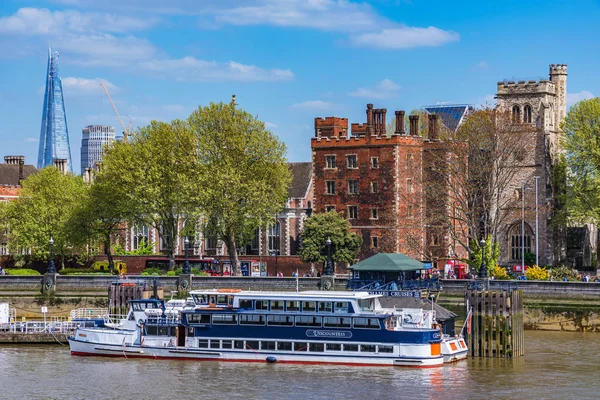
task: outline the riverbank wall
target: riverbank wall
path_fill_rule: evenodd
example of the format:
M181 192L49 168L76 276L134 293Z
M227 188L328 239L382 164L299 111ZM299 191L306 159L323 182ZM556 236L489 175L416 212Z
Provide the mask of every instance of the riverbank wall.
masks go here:
M524 319L526 329L565 331L593 331L600 332L600 283L586 282L503 281L490 281L490 290L518 289L523 291L525 311ZM42 319L41 306L48 307L48 316L59 317L67 317L70 311L77 308L108 308L108 287L118 279L112 276L58 276L56 281L56 290L52 296L42 296L42 276L0 276L0 302L7 302L16 312L17 320L25 319ZM193 277L192 289L205 289L236 288L246 290L279 291L295 291L297 286L299 291L312 290L320 290L321 278L263 277ZM464 297L470 280L442 280L443 288L437 302L464 318L465 312ZM177 291L177 277L129 276L129 280L150 289L155 281L163 290L165 298L170 298L170 293ZM334 290L346 290L348 277L336 277Z

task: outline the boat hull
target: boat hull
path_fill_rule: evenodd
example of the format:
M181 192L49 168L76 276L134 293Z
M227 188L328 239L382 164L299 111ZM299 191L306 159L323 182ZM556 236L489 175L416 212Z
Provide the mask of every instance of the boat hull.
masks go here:
M442 353L444 357L444 363L453 363L467 358L468 353L468 349L463 337L446 337L442 339Z

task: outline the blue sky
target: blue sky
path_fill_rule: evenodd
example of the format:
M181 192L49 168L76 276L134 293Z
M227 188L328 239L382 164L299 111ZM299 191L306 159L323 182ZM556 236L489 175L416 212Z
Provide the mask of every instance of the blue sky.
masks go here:
M108 124L122 130L98 82L104 81L126 125L131 118L134 127L147 124L151 119L168 120L187 117L197 106L230 99L236 93L238 104L264 121L288 146L289 161L309 161L314 118L335 115L349 118L351 122L365 122L365 103L372 102L378 108L388 108L388 117L397 109L408 110L442 102L480 104L492 102L497 82L509 77L547 77L549 63L567 63L569 102L600 95L600 0L576 1L429 1L375 0L362 2L346 0L70 0L41 1L2 0L0 10L0 155L25 155L27 163L36 164L47 59L48 45L59 51L74 170L79 172L81 128L90 124Z

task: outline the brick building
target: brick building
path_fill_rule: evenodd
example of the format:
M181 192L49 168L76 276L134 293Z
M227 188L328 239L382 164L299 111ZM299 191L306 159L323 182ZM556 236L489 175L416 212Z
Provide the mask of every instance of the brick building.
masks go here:
M347 119L337 117L315 118L315 135L311 141L313 168L313 208L315 212L335 210L343 214L349 221L353 230L363 237L363 246L358 257L363 258L378 252L400 252L418 259L440 261L467 256L455 247L448 230L448 224L452 222L450 217L452 192L437 173L447 159L452 156L444 142L438 139L438 117L434 114L429 115L429 138L418 136L419 115L409 115L409 132L405 132L405 111L395 111L395 132L390 135L386 134L386 109L374 109L372 104L367 104L367 123L354 123L349 127ZM423 181L437 183L434 185L423 185ZM425 188L436 187L435 194Z

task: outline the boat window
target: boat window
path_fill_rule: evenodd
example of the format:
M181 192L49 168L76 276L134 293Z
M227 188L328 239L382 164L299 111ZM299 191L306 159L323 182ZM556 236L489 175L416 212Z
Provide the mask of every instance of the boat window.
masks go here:
M259 348L259 342L257 341L246 341L246 349L251 350L258 350Z
M277 345L277 349L281 351L291 351L292 349L292 342L278 342Z
M305 342L295 342L294 345L294 351L304 351L304 352L308 350L308 344Z
M216 304L216 296L214 295L210 295L209 298L209 304L214 305L212 304Z
M334 305L334 309L335 313L348 313L349 303L347 302L335 302Z
M188 322L188 323L199 324L210 324L211 319L211 315L209 314L186 314Z
M333 311L332 306L332 302L318 302L318 308L319 306L318 312L329 312L329 313Z
M188 330L187 336L189 337L193 337L194 335L194 329L193 327L189 327Z
M298 301L286 301L286 310L289 311L300 311L300 302Z
M301 327L321 327L322 323L322 317L310 316L296 316L295 319L296 326Z
M206 294L202 294L200 295L193 295L193 297L195 304L203 305L207 305L208 303L208 295Z
M270 326L293 326L293 318L292 316L280 315L268 315L267 318L267 324Z
M363 352L375 352L376 350L376 346L374 345L360 345L360 351Z
M350 328L351 324L351 318L347 317L324 317L324 327L345 328Z
M155 326L145 326L146 334L150 336L152 336L157 335L158 331L157 327Z
M358 300L360 311L372 311L374 310L373 299L360 299Z
M220 305L226 305L228 304L227 300L228 296L224 294L219 294L221 295L217 295L217 304Z
M244 341L240 340L236 340L235 342L234 340L234 348L237 349L243 349L245 348Z
M162 336L166 336L168 335L168 331L167 327L158 327L158 331L157 335Z
M239 302L239 307L243 309L252 309L252 300L246 299L241 299Z
M170 332L169 336L177 336L177 327L173 326L171 327L170 328Z
M302 304L302 310L305 312L312 312L316 311L316 302L312 301L303 301Z
M283 311L284 309L284 301L280 300L271 300L271 310L274 311Z
M233 296L229 296L228 299L228 306L231 307L233 306L234 299Z
M220 340L211 340L210 343L210 348L215 349L219 349L220 347Z
M380 327L379 320L376 318L354 318L353 324L354 322L354 324L355 329L356 328L379 329Z
M222 340L221 345L223 349L231 349L232 347L232 341L230 340Z
M243 325L265 325L265 316L263 315L245 314L241 314L240 317L240 324Z
M344 344L343 347L343 351L353 352L357 352L358 350L358 345L354 344Z
M314 352L324 352L324 343L310 343L309 351Z
M237 315L231 314L215 314L212 316L212 320L213 324L237 324Z
M333 343L329 343L327 344L326 345L326 349L329 351L341 351L341 344Z
M393 346L387 346L379 345L378 348L379 353L393 353Z
M198 347L201 348L208 348L209 346L208 342L210 342L207 340L199 340L198 343Z
M275 350L276 348L276 342L272 341L261 341L261 350Z
M255 303L255 307L253 307L257 310L268 310L268 301L266 300L256 300Z

